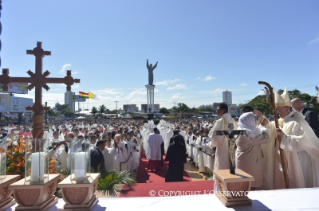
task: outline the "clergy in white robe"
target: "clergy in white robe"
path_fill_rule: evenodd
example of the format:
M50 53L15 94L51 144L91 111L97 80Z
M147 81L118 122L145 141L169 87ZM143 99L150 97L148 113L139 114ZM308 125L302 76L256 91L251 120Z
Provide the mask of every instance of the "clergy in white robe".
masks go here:
M262 150L261 145L270 142L269 136L266 131L266 127L264 130L257 128L253 112L248 112L241 115L238 122L238 130L246 130L246 135L239 136L236 140L237 150L236 148L235 158L236 168L240 169L253 176L255 180L251 182L251 188L260 188L263 186L264 172L263 160L264 158Z
M289 181L289 188L302 188L319 187L319 141L315 134L304 118L300 113L292 111L293 110L289 107L284 109L290 109L289 115L284 116L284 124L282 129L276 129L277 136L282 136L282 141L280 146L284 151L287 162Z
M282 128L275 129L273 124L268 124L276 133L277 137L281 137L282 139L280 146L284 151L289 180L289 188L294 188L319 187L319 141L312 129L299 112L294 112L292 109L288 93L286 88L281 96L274 89L274 95L276 110L277 112L283 120Z
M220 131L222 130L224 131L230 129L230 127L233 127L233 129L237 129L235 127L235 122L231 116L228 112L228 107L226 104L222 103L218 105L217 109L217 113L220 118L215 123L215 124L209 133L210 142L210 146L211 148L216 147L215 158L215 163L214 168L215 170L224 169L229 169L229 165L228 146L228 141L227 137L223 136L220 136L216 135L216 131Z
M148 152L147 159L149 159L148 166L149 169L156 171L160 169L161 165L161 161L162 157L161 152L161 145L164 143L161 135L157 133L159 129L155 128L154 129L154 133L149 135L148 138L147 143L148 141Z

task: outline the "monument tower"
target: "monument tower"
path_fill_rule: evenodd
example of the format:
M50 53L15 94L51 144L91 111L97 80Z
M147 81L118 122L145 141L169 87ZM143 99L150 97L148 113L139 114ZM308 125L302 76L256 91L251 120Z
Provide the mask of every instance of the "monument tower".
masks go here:
M153 70L157 67L158 61L153 67L153 65L148 63L148 59L147 61L148 77L149 84L145 85L147 89L147 98L148 112L148 118L149 120L153 119L154 115L154 91L155 85L153 83Z

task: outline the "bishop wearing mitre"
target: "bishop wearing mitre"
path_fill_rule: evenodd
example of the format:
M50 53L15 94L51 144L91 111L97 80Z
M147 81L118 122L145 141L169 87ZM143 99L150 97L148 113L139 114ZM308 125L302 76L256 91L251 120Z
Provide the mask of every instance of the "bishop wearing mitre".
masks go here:
M274 101L277 113L280 115L281 119L279 122L280 128L276 129L274 123L268 121L257 111L257 115L261 123L267 126L274 133L270 133L271 139L275 140L277 137L281 137L282 141L280 147L284 152L288 174L289 180L289 188L302 188L319 187L319 140L305 119L303 115L298 112L294 112L291 106L289 95L286 88L281 96L274 89ZM274 176L273 181L275 183L283 179L283 175L276 174L276 164L272 166L268 165L267 172ZM268 145L268 151L264 152L268 155L272 153L269 149L273 146L274 141ZM278 162L278 152L274 152L271 156L275 155L275 159L274 163ZM273 188L277 188L275 184Z

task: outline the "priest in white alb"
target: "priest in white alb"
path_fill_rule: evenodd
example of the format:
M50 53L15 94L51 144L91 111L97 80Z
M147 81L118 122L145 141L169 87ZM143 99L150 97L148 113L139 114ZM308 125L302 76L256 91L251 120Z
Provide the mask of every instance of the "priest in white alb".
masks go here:
M154 133L149 135L147 140L148 144L148 148L147 159L149 159L148 165L148 169L151 169L152 171L156 171L160 169L161 165L161 157L162 159L161 150L161 145L164 143L163 140L162 136L158 133L158 129L156 127L153 129Z
M276 136L283 138L280 146L284 151L285 157L289 180L289 188L302 188L319 187L319 140L309 125L301 114L292 110L289 95L286 88L281 96L274 89L274 97L276 110L282 119L282 127L277 129L275 127L273 123L266 123L268 127L274 131ZM261 118L266 118L258 115ZM263 124L265 124L262 120Z
M208 136L210 139L210 144L209 144L211 148L216 147L215 160L214 170L225 169L229 169L229 165L228 146L228 141L227 137L223 136L216 135L216 131L220 131L223 130L223 131L231 129L235 130L235 122L231 116L228 112L228 108L227 104L223 103L222 103L218 105L217 110L217 115L221 118L219 119L218 119L213 127L210 131Z

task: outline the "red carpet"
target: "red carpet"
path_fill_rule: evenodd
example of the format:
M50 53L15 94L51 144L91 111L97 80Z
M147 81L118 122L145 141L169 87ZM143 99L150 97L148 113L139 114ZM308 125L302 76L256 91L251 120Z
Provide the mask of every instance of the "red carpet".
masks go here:
M139 166L137 172L137 177L136 179L138 183L165 183L165 177L168 165L168 161L164 161L164 164L159 171L153 172L147 168L148 166L148 159L145 158L144 150L141 149L142 152L141 153ZM191 179L185 171L183 177L184 181L192 181ZM165 159L165 156L163 156L163 159Z
M214 182L211 180L208 181L180 182L156 183L151 183L153 184L145 183L138 183L133 185L131 191L125 185L119 197L153 197L151 196L158 197L169 196L190 195L209 194L213 194L214 186Z
M190 195L206 194L213 193L214 187L214 181L201 181L193 182L186 172L184 170L184 182L171 182L165 183L165 179L166 171L169 163L164 161L164 165L162 167L159 171L153 172L147 169L148 161L145 157L142 149L141 157L139 166L137 172L137 177L136 179L138 183L133 185L131 190L125 185L121 192L120 197L139 197L162 196Z

